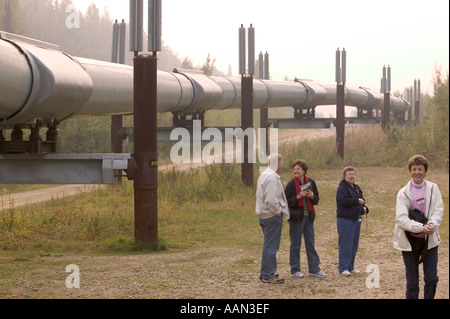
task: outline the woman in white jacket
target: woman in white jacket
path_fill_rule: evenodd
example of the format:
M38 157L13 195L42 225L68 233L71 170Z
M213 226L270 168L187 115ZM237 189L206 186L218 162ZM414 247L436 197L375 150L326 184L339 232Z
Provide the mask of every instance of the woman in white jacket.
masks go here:
M431 182L424 180L428 169L428 161L423 155L415 155L409 161L409 170L411 177L410 182L398 192L396 206L396 224L394 238L394 248L401 251L403 256L406 272L406 299L417 299L419 295L419 264L423 262L424 280L425 282L424 293L424 299L433 299L435 295L438 279L437 271L438 253L438 247L440 240L438 229L443 219L444 207L441 194L437 185ZM415 209L422 211L427 219L426 223L422 223L409 218L409 212Z

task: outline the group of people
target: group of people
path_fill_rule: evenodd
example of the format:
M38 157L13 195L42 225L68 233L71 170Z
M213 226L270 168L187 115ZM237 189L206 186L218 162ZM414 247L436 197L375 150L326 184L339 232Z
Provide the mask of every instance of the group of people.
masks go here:
M300 249L304 237L308 266L308 276L322 278L327 277L320 268L320 259L315 248L314 222L316 217L315 207L319 202L319 194L316 182L307 176L308 166L304 160L298 159L292 163L293 177L284 188L279 173L285 159L279 154L272 154L269 158L269 165L258 179L256 195L256 211L264 237L261 262L260 280L265 283L279 284L285 281L277 273L277 255L281 240L283 217L288 220L290 242L289 261L292 278L304 278L300 265ZM443 219L444 207L441 194L437 185L424 179L428 170L428 161L423 155L415 155L408 162L411 181L398 192L396 206L396 223L394 235L394 248L402 252L406 273L406 299L417 299L419 295L419 265L423 263L425 287L423 296L427 299L434 299L438 280L437 272L439 236L438 228ZM362 215L369 213L362 190L356 183L356 171L353 166L344 167L342 179L336 193L336 222L339 241L339 261L337 269L342 276L349 276L360 273L354 266L359 243Z

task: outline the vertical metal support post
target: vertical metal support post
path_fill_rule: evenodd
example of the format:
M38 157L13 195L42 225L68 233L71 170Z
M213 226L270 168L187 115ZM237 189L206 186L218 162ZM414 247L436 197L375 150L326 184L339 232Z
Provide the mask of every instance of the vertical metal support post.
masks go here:
M158 241L158 214L157 207L158 173L157 132L157 57L153 55L140 55L134 58L134 128L135 132L134 141L134 150L133 159L138 173L133 174L134 183L135 209L135 238L146 246L150 246Z
M52 142L52 145L50 151L53 153L57 153L59 145L58 144L58 137L59 133L58 131L58 127L60 123L57 119L54 119L52 123L47 124L48 129L46 135L46 141L51 142Z
M15 125L13 131L11 133L11 141L23 141L23 133L22 129L19 125Z
M336 146L338 154L341 159L344 159L344 155L345 127L345 82L346 72L344 69L346 66L346 55L345 48L341 57L341 52L338 47L336 54L336 80L337 84L336 107L336 120L335 124L336 130Z
M412 92L412 88L408 88L407 91L407 99L409 103L410 101L411 106L408 111L408 122L411 123L413 118L412 106L413 106Z
M245 29L242 24L239 30L239 71L241 75L241 125L243 132L249 128L253 128L253 78L255 66L255 31L251 24L248 33L248 50L249 54L248 59L248 76L245 75L245 51ZM241 176L243 183L247 186L253 186L253 163L249 161L249 137L244 135L244 150ZM255 145L251 145L252 149Z
M336 116L336 145L338 154L341 159L344 159L344 155L345 125L345 85L341 84L337 84L337 99L336 103L337 107Z
M385 130L389 130L390 126L390 93L388 92L386 93L384 93L384 105L382 123L382 129Z
M125 41L126 25L124 21L120 24L116 20L113 26L113 33L111 62L124 64L125 56ZM111 149L112 153L123 153L123 115L113 115L111 118Z
M391 69L389 65L387 69L384 65L383 68L383 76L382 80L381 91L384 95L384 104L382 120L381 124L383 130L388 130L390 127L390 104L391 78Z
M420 88L420 79L414 81L414 98L415 116L415 122L417 125L420 121L420 93L421 95Z
M269 149L269 131L268 133L269 123L268 108L261 108L260 111L260 127L264 129L265 129L265 139L266 143L265 148L267 152ZM264 56L261 51L259 58L259 78L268 80L269 78L269 56L267 52Z
M123 116L119 115L113 115L111 118L111 149L112 153L123 153L123 136L122 132L123 128Z
M35 154L42 154L42 139L40 135L40 129L41 125L39 124L35 124L37 125L30 127L31 132L30 137L29 137L31 149L30 153Z
M142 52L143 50L143 0L130 0L130 46L129 50L137 56L138 52Z
M253 128L253 76L243 76L242 79L242 93L241 97L242 101L241 105L241 122L242 130L244 131L249 128ZM242 165L242 180L246 186L253 186L253 163L249 162L249 140L248 136L245 136L244 143L244 162ZM251 145L252 148L255 145Z

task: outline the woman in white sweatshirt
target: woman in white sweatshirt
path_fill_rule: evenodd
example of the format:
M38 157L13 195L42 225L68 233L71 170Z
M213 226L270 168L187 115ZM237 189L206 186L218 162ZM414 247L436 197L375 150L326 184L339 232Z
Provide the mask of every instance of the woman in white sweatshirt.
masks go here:
M394 238L394 248L402 252L406 273L406 299L417 299L419 295L419 264L423 262L424 282L425 280L424 295L424 299L433 299L435 295L438 281L437 269L438 257L438 247L440 240L438 229L443 219L444 209L442 197L439 189L437 185L431 182L424 180L428 169L428 161L423 155L415 155L409 161L408 165L411 178L407 185L398 192L396 206L396 224ZM422 211L426 220L420 222L410 218L410 211Z

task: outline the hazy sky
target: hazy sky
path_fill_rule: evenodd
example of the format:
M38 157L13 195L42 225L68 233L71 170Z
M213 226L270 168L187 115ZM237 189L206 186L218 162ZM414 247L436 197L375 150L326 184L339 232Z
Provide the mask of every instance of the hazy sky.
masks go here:
M375 1L359 0L277 0L226 0L162 0L163 14L162 36L165 43L182 59L187 56L197 65L204 62L209 52L216 61L216 66L225 74L230 64L234 75L238 74L238 30L241 24L248 28L252 23L256 32L256 52L270 53L270 72L273 80L283 80L285 76L311 79L322 84L335 84L335 53L337 48L345 48L347 52L347 85L356 87L363 86L379 92L383 65L390 65L392 69L392 91L403 91L405 87L413 86L414 79L421 79L422 92L433 93L431 83L436 64L446 73L449 67L449 0L379 0ZM129 19L129 0L73 0L74 4L83 11L94 1L100 8L107 6L113 19Z

